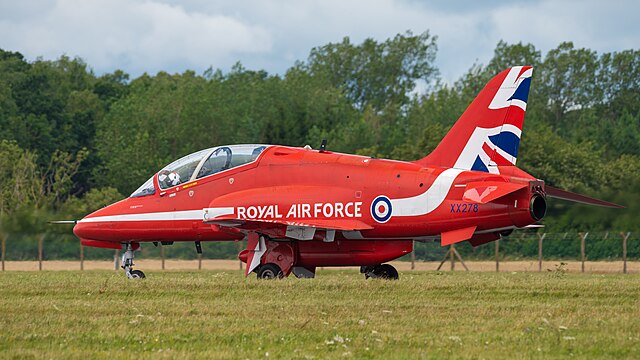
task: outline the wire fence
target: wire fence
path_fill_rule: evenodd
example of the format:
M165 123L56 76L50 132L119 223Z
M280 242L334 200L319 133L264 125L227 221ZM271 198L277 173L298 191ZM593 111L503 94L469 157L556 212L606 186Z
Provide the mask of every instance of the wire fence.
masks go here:
M449 267L453 270L457 261L462 267L467 268L465 261L495 261L495 271L500 271L500 263L512 261L537 261L537 271L543 271L543 261L576 261L580 263L580 271L586 272L585 261L621 261L620 272L629 273L629 263L640 261L640 237L634 233L621 231L597 232L586 232L549 233L543 232L521 232L491 243L474 248L466 242L442 248L438 242L414 242L414 252L400 259L411 263L411 269L416 269L415 263L424 262L439 262L438 270ZM0 234L2 271L6 270L5 261L37 261L39 270L43 270L43 262L55 260L79 261L78 269L85 270L84 261L89 260L113 261L115 270L119 265L120 251L81 246L77 238L71 234ZM193 242L177 242L171 246L159 244L155 246L146 243L136 255L137 259L160 259L162 269L166 268L165 260L198 260L198 269L202 269L202 261L212 259L237 259L237 254L246 247L246 242L211 242L203 243L201 255L197 253Z
M610 238L610 231L603 234L591 233L593 240L588 242L590 232L579 232L573 239L567 240L568 233L562 234L536 233L533 240L531 236L518 238L520 244L530 248L537 239L537 271L543 271L543 261L548 260L559 260L561 264L565 264L562 260L580 261L580 272L585 272L585 263L590 260L587 254L588 247L596 259L605 261L622 260L622 266L620 270L624 273L628 273L628 263L632 260L638 260L639 251L638 242L634 240L631 255L629 251L629 240L632 234L631 232L620 232ZM501 244L505 244L507 249L519 243L512 241L504 240L493 241L495 265L495 270L500 272L500 263L510 259L507 252L501 249ZM450 245L436 270L440 270L446 261L450 262L453 271L457 259L466 270L469 270L455 245ZM552 254L545 259L544 254ZM576 252L579 245L579 256ZM558 244L566 245L558 248ZM571 241L568 247L566 241ZM412 255L412 267L414 257ZM565 243L557 242L560 240ZM484 250L491 248L485 247Z

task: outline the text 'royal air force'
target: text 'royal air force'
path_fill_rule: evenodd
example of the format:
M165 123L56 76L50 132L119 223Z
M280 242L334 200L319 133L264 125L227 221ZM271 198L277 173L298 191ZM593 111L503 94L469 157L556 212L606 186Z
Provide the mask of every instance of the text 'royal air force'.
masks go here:
M306 203L292 204L286 212L281 212L279 205L269 205L241 207L236 207L236 214L239 219L279 219L284 218L288 219L295 218L358 218L362 217L362 202L347 202L345 203L338 202L334 203Z

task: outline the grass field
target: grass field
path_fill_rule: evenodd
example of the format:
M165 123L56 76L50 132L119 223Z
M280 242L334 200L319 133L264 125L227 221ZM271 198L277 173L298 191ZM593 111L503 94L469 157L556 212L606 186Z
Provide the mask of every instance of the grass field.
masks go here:
M0 272L0 358L227 358L231 359L296 358L556 358L575 357L640 358L640 275L580 275L558 271L542 273L403 272L399 281L364 280L355 270L319 272L317 279L285 279L277 281L261 281L243 278L238 271L147 271L148 279L130 282L118 271L86 271Z

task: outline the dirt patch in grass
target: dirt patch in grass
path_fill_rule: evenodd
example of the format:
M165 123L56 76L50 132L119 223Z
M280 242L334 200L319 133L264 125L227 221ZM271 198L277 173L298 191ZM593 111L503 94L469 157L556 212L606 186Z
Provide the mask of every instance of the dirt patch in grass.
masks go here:
M623 261L586 261L585 266L585 272L592 273L621 273L623 269ZM504 272L538 272L538 261L505 261L499 263L499 271ZM241 268L239 260L202 260L201 266L202 270L237 270ZM575 261L557 260L559 261L543 261L542 266L542 271L556 271L560 266L568 272L575 273L581 271L581 262ZM43 261L42 270L80 270L80 261ZM39 267L38 261L6 261L4 270L11 271L37 271ZM198 260L175 260L165 260L165 270L198 270ZM496 265L494 261L469 261L465 263L470 271L491 272L496 272ZM135 259L136 268L144 270L162 270L162 261L158 259ZM114 261L84 261L84 270L114 270ZM437 269L441 262L415 262L415 271L432 271ZM396 261L391 263L401 272L411 271L411 262ZM640 262L627 262L628 273L640 273ZM441 271L450 271L451 267L450 262L448 261L443 264ZM455 271L464 271L463 265L456 261ZM323 268L323 270L334 268Z

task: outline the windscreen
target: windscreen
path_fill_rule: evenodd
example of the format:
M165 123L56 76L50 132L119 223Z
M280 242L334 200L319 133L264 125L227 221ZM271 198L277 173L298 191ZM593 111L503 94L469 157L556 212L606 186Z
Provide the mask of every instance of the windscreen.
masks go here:
M158 174L158 181L161 189L166 189L189 181L196 168L202 159L212 149L206 149L186 156L170 164L161 170Z
M155 187L153 181L153 176L149 179L129 196L132 197L138 197L142 196L151 195L155 193Z
M255 161L263 150L268 146L264 145L233 145L231 146L222 146L215 149L203 164L198 173L197 178L201 178L207 176L245 164Z
M266 145L232 145L230 146L223 146L202 150L183 157L171 163L158 172L158 181L160 189L164 190L181 184L190 181L195 171L198 169L197 179L255 161L265 148L269 147ZM152 177L129 196L136 197L154 194L156 190L154 184L154 178Z

